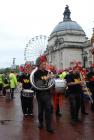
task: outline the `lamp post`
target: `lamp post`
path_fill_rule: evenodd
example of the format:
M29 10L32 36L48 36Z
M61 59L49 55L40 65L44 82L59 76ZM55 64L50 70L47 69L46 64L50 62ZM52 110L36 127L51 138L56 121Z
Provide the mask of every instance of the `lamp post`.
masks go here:
M15 61L16 58L13 58L13 62L12 67L14 70L16 68Z
M15 59L17 58L13 58L13 65L15 65Z
M56 36L55 45L57 49L58 47L59 59L59 63L58 61L59 67L60 68L61 67L60 58L60 40L59 40L57 32L56 31Z
M88 54L87 51L83 51L82 53L83 65L84 69L86 67L87 55Z

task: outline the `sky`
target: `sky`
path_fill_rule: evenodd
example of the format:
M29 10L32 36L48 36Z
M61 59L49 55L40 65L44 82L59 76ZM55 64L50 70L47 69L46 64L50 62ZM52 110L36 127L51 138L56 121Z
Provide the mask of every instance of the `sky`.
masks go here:
M55 27L59 22L63 20L63 13L66 5L68 5L71 12L71 19L76 22L82 27L85 32L87 37L90 39L92 35L93 31L94 23L94 0L0 0L0 68L10 67L11 66L13 62L13 58L15 58L15 63L18 65L23 64L25 63L24 58L24 52L26 45L30 39L34 38L36 36L43 35L50 36L51 33Z

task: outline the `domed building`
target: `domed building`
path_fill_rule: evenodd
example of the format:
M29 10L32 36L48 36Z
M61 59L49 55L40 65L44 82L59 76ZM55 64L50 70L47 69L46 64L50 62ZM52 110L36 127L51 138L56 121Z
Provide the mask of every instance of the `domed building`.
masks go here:
M50 35L48 42L48 44L46 52L48 59L49 63L54 65L59 69L63 69L67 68L71 66L72 62L76 61L80 61L86 68L88 66L91 60L92 59L88 57L91 57L89 53L88 54L90 47L90 42L86 36L84 31L80 25L75 21L72 21L71 18L71 13L69 9L68 5L66 5L63 15L64 15L63 21L59 22L53 30Z

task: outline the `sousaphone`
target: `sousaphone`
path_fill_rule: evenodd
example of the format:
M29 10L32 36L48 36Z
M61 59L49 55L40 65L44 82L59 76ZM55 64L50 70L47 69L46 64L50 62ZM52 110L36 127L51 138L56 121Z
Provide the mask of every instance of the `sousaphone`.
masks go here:
M35 83L34 79L34 75L37 70L38 70L38 67L37 67L31 72L30 79L31 83L33 87L37 90L41 90L40 91L44 90L48 90L52 88L55 84L55 80L52 78L48 80L45 84L41 83L44 81L40 80Z

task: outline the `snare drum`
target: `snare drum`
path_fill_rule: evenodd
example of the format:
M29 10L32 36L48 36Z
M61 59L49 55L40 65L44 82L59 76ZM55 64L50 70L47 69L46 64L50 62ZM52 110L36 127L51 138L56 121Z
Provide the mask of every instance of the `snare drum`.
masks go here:
M55 79L55 91L60 93L64 93L64 92L66 88L66 80L65 79L61 79L57 78L59 79Z
M22 92L22 96L27 97L32 97L34 92L33 90L29 89L23 89Z

